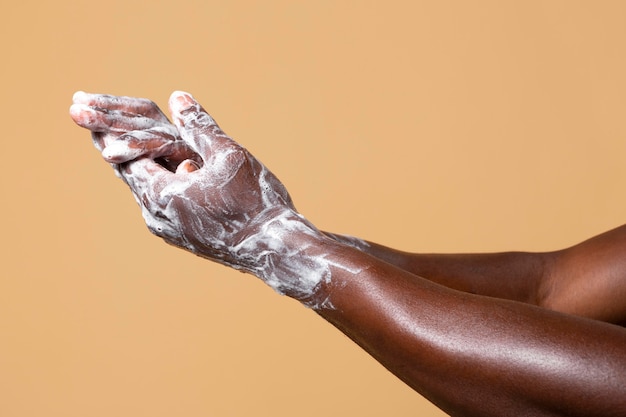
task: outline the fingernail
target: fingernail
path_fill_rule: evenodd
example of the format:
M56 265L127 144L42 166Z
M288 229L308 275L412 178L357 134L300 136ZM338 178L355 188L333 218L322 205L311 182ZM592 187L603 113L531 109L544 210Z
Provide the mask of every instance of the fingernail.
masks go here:
M95 121L95 116L96 112L90 107L84 104L80 103L76 103L71 105L69 110L71 118L77 123L83 127L87 127Z
M181 173L190 173L200 169L200 168L199 164L192 160L188 159L180 163L176 169L176 173L180 174Z
M178 112L183 115L185 115L195 111L197 111L197 105L195 101L191 95L187 93L181 91L177 91L172 94L170 100L170 106L172 110Z
M120 163L129 161L135 159L143 154L143 150L138 148L132 148L126 143L128 142L123 141L123 136L117 140L113 142L109 145L102 151L102 155L105 160L109 162L116 163Z
M70 106L70 111L74 114L78 114L81 112L88 112L92 113L93 109L90 107L84 104L80 103L75 103Z
M73 102L76 103L87 103L88 99L88 94L82 91L78 91L76 92L75 92L72 98Z
M81 105L75 103L71 105L69 110L70 114L73 118L75 118L79 116L82 109L81 110Z

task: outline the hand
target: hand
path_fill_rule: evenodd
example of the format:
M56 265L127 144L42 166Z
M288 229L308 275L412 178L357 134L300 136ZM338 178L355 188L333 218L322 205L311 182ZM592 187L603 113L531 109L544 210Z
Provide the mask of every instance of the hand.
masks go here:
M318 284L330 275L328 263L316 258L310 249L316 239L324 239L323 235L297 212L285 187L269 170L246 150L226 135L198 103L187 93L174 93L169 101L175 127L153 103L146 100L78 93L70 112L78 124L91 130L95 144L109 162L120 163L115 167L128 185L142 208L143 216L150 230L170 243L207 258L259 276L277 291L300 299L310 297Z
M78 125L91 131L94 146L103 153L104 159L113 164L127 162L143 155L155 159L162 158L158 161L168 169L173 169L181 162L188 159L197 159L197 155L192 151L180 137L176 128L167 118L154 102L146 99L77 92L72 99L74 103L70 109L71 116ZM132 136L124 136L129 132L133 132ZM114 167L119 175L116 165ZM115 139L124 139L119 141Z

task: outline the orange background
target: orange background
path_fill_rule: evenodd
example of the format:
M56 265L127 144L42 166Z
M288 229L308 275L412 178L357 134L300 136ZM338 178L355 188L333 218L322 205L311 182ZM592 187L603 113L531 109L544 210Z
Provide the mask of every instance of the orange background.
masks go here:
M557 249L623 223L626 142L626 3L619 1L428 2L420 1L178 1L40 2L24 0L1 4L3 158L2 191L2 275L0 281L0 416L60 416L436 416L443 415L312 312L266 288L261 282L170 247L148 233L130 194L93 149L87 132L73 125L67 113L74 90L149 97L165 107L170 91L181 88L194 94L226 130L266 163L285 182L301 211L322 229L352 234L406 250L443 252Z

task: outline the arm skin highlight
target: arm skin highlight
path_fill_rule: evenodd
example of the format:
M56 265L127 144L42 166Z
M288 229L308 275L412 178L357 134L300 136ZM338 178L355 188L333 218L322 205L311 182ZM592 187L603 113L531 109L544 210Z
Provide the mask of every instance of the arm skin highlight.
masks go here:
M538 305L540 283L552 259L552 253L509 252L476 254L427 254L403 252L372 242L362 242L357 239L339 235L326 233L340 242L346 243L368 254L408 272L444 286L464 292L512 300Z
M352 238L331 234L327 234L339 241L349 244L368 254L406 271L452 289L474 294L522 302L566 313L618 324L626 323L626 277L626 224L563 250L537 253L525 252L511 252L476 254L418 254L399 251L371 242L362 243Z
M199 255L237 268L246 267L255 274L254 257L244 257L251 265L243 265L235 250L263 250L266 268L256 275L280 283L285 280L298 284L301 278L311 277L314 266L326 274L311 294L299 292L285 293L311 307L411 387L452 416L626 416L626 329L606 322L621 323L626 318L626 225L568 249L546 253L513 252L497 254L461 255L411 254L337 235L324 234L298 216L280 182L267 172L261 192L252 193L260 175L255 159L224 135L200 106L191 120L181 102L196 104L190 96L174 95L170 101L178 128L173 127L152 101L139 99L77 93L70 113L77 124L90 130L96 146L135 194L151 231L168 241ZM248 158L219 190L221 194L214 196L215 187L202 188L201 179L213 180L218 168L231 169L228 163L215 164L211 158L225 146ZM291 214L290 223L303 226L286 230L275 218L261 224L240 219L259 219L260 204L268 202L269 195ZM216 229L231 232L234 225L243 228L220 244L210 244ZM238 235L259 234L261 245L242 246ZM181 125L181 117L193 121L193 130ZM202 220L212 227L194 227ZM166 221L181 219L168 229ZM283 252L274 250L279 242ZM166 188L177 183L181 188Z
M429 281L351 247L333 242L325 244L344 262L368 267L360 273L353 276L342 269L335 271L330 285L324 289L335 309L318 310L319 314L351 338L393 373L446 412L456 416L501 416L505 415L556 416L616 416L626 414L626 331L618 326L556 312L519 302L461 292Z

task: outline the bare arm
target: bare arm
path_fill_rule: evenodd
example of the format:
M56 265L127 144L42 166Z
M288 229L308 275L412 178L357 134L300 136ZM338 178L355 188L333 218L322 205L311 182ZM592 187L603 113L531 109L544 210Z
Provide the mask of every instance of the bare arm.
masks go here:
M423 254L398 251L378 244L340 235L328 234L334 239L347 244L406 271L450 288L470 293L523 302L562 312L618 324L626 323L626 275L626 225L597 236L567 249L544 253L514 252L476 254Z
M539 304L541 297L541 283L550 268L554 257L552 253L507 252L499 253L469 254L427 254L403 252L372 242L368 242L352 237L328 233L327 235L338 241L354 247L368 254L413 274L453 289L474 294L482 295L534 304Z
M325 235L298 214L283 186L262 164L224 134L198 104L185 94L174 94L170 102L173 117L184 144L170 156L166 148L167 135L158 130L149 135L141 129L114 136L106 126L116 126L128 110L93 113L89 98L81 96L71 112L75 122L93 131L96 139L106 138L103 153L129 185L139 204L151 231L171 243L199 255L258 276L276 290L306 304L356 342L401 379L451 415L624 415L626 411L626 330L612 325L550 311L522 303L460 292L432 282Z
M324 309L317 312L355 341L398 377L451 415L501 415L620 415L626 412L626 401L623 396L626 391L626 331L619 327L599 322L558 313L521 303L468 294L449 289L420 278L358 251L344 247L334 249L345 262L369 266L354 276L337 269L327 289L334 309Z

